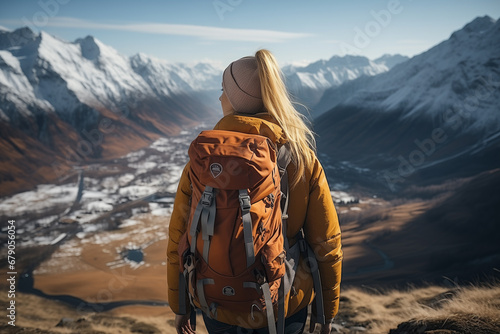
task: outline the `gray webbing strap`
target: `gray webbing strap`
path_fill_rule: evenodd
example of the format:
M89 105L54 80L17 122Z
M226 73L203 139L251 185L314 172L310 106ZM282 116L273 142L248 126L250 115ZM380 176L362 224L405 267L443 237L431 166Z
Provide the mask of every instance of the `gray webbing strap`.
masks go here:
M261 285L254 282L244 282L243 285L246 288L253 288L259 291L262 291L265 302L267 319L269 332L271 334L277 334L273 306L271 298L270 289L269 284L266 282Z
M272 302L271 297L269 284L266 282L261 286L265 301L266 306L267 316L269 331L270 334L276 334L276 327Z
M313 279L313 284L316 296L315 295L316 317L315 322L321 324L325 324L324 308L323 301L322 286L321 281L318 264L317 260L313 251L309 245L307 245L307 253L308 261L310 269Z
M208 263L208 257L210 245L210 240L214 233L214 228L216 212L216 202L215 197L213 193L213 188L207 186L207 187L204 193L205 196L211 198L206 198L206 203L202 205L204 205L201 216L201 221L202 237L204 245L203 250L203 255L204 261ZM208 207L204 206L208 203Z
M289 195L289 186L287 168L292 158L290 149L288 143L283 144L278 151L277 162L280 175L281 190L282 196L280 203L281 207L283 227L283 231L285 251L289 249L289 244L288 239L286 236L287 229L286 224L288 217Z
M214 280L206 278L207 279L202 279L197 281L197 292L199 301L201 308L206 315L210 318L212 318L212 314L209 307L207 302L206 299L204 291L204 285L209 284L214 284Z
M289 197L289 193L288 176L286 171L285 170L284 176L281 180L281 184L282 200L284 195L286 201L281 201L282 221L282 230L284 241L284 247L287 252L290 248L289 243L287 236L287 227L288 213Z
M284 289L284 277L282 277L280 286L278 290L278 308L277 329L277 333L282 334L284 333L285 321L285 313L284 300L285 296Z
M202 225L203 239L207 239L209 242L208 234L213 235L213 231L215 219L216 205L214 193L214 189L207 185L196 207L191 224L190 233L191 239L191 253L195 253L196 249L198 229L198 226L201 218ZM206 259L204 255L205 261L207 261L208 257ZM205 241L204 246L205 249L206 242ZM204 253L205 256L205 250Z
M250 197L246 189L240 189L239 192L239 200L241 208L242 216L243 227L245 247L247 263L247 268L255 263L255 257L253 241L252 228L252 221L250 211L251 206Z
M186 279L185 274L187 273L187 269L183 272L179 273L179 314L184 315L187 313L186 296L187 292Z
M287 168L292 158L291 151L287 142L278 149L277 163L280 175L281 195L282 193L280 204L282 215L282 230L284 241L284 247L288 258L290 251L289 241L287 237L287 225L289 201L289 186ZM285 295L288 291L285 292L285 277L281 277L281 284L278 291L278 316L277 320L278 326L278 333L280 334L284 333L285 321L285 310L284 303ZM286 275L289 282L287 282L288 286L291 287L293 279L295 275L295 268L292 264L293 272L293 278Z
M191 227L190 231L191 241L190 250L192 254L194 254L196 250L196 248L197 230L200 217L203 206L202 206L201 202L199 202L196 207L195 211L193 215L193 219L191 223Z
M211 312L214 319L217 319L217 310L218 304L213 302L212 304L211 302L210 308L210 312Z
M290 149L289 144L290 143L286 143L282 145L278 151L277 159L278 167L280 172L280 176L283 176L284 172L285 172L288 165L291 161L292 158Z

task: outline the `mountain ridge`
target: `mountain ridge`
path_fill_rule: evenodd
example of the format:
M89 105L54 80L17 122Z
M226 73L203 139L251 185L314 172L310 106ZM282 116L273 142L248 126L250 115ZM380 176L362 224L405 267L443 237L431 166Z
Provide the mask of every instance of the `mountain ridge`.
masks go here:
M446 177L466 177L495 167L495 155L500 151L500 115L497 110L500 103L500 44L500 20L483 17L474 20L452 34L449 39L377 76L357 79L325 92L322 103L329 102L333 104L331 109L315 119L316 131L320 135L319 150L340 160L348 161L362 169L369 169L378 176L369 175L365 181L372 187L384 187L394 191L413 182L440 182ZM350 175L354 181L360 175ZM374 184L374 179L378 180L378 185Z
M326 60L322 59L302 66L290 65L283 67L286 84L291 94L299 102L311 108L313 116L318 114L316 105L320 100L325 91L339 86L346 82L353 80L360 77L370 77L387 71L397 64L405 61L409 58L399 55L385 55L375 60L371 60L366 57L352 55L338 56L334 55L330 59Z
M442 109L442 105L449 105L447 98L453 99L466 89L477 88L472 85L484 84L492 92L500 83L496 71L500 62L498 57L493 56L497 51L500 55L500 39L495 38L500 31L500 21L496 21L488 16L476 18L461 29L452 33L449 39L410 59L401 66L377 76L374 80L366 84L359 84L360 88L353 94L347 96L341 103L345 105L360 105L364 103L370 103L373 109L378 109L385 111L399 110L403 108L413 108L412 113L426 108L430 113ZM468 77L475 76L484 82L467 82ZM433 88L442 89L446 88L445 92L438 91L433 95L426 98L425 94L434 93ZM492 108L490 111L495 120L499 118ZM483 67L483 71L476 70L479 67ZM332 89L324 95L336 90ZM463 67L469 62L468 68ZM461 103L466 102L463 97ZM411 112L406 114L411 117ZM468 83L471 87L466 87Z

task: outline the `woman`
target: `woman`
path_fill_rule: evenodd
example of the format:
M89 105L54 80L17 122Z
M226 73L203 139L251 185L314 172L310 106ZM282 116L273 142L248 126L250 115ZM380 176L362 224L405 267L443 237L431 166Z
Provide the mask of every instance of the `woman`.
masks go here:
M268 50L258 50L254 57L244 57L230 64L223 73L223 92L219 98L224 116L214 129L235 131L266 136L280 146L288 141L292 156L292 160L287 169L290 187L287 234L291 243L302 227L305 238L314 251L318 261L323 290L324 313L326 324L322 325L321 333L330 333L331 323L338 311L342 255L339 223L324 172L314 152L315 144L313 133L306 125L301 114L294 108L282 79L282 73L273 55ZM189 213L189 204L191 189L188 163L181 177L169 228L168 259L168 296L170 306L176 315L175 324L178 333L194 333L189 320L189 315L179 315L179 260L177 249L180 238L185 231ZM307 307L314 299L312 278L306 267L301 262L291 291L286 297L285 306L286 310L285 333L303 333L307 316ZM244 321L249 318L247 314L239 314L231 310L220 310L217 314L217 320L204 317L206 327L210 333L259 333L267 333L267 324ZM310 333L314 330L315 323L311 321Z

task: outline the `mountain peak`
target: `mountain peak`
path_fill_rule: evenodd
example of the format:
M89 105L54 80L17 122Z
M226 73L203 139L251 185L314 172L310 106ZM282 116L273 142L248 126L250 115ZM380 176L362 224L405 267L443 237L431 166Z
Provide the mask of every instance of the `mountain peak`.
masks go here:
M342 56L334 55L328 60L327 64L330 66L369 66L370 62L371 61L367 58L363 56L355 55L346 55Z
M24 37L30 39L34 39L36 36L32 29L27 26L16 29L11 33L13 34Z
M486 15L482 17L478 17L469 23L465 25L463 29L462 30L469 32L471 32L480 33L489 29L495 24L496 20L487 15Z
M96 40L93 36L89 35L84 38L76 39L75 43L80 45L81 50L82 54L83 57L90 60L94 60L98 58L100 56L101 52L100 48Z
M469 38L476 35L481 34L489 30L494 27L497 21L490 17L486 15L487 16L478 17L464 26L463 28L453 33L450 38L451 39Z
M23 27L17 29L13 31L5 30L0 30L0 49L6 49L10 48L14 46L23 46L33 41L37 38L37 34L36 34L28 27Z

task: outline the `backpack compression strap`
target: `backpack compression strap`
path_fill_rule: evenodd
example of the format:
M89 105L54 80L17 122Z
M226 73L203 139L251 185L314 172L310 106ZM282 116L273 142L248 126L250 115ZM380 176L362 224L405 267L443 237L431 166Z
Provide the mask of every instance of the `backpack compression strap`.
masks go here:
M207 185L197 206L193 215L190 232L191 238L191 253L195 254L197 242L198 226L201 220L202 236L204 244L203 251L203 257L206 262L208 262L208 256L210 244L210 239L214 233L214 229L216 210L215 189Z
M189 233L192 239L191 241L190 250L185 252L183 255L184 259L184 271L179 274L179 310L180 314L185 314L187 310L186 299L186 294L188 295L190 303L192 307L192 312L194 312L194 304L192 299L194 289L191 285L194 273L195 267L194 255L196 251L198 228L201 219L202 230L202 234L204 242L203 258L208 262L208 252L210 244L210 236L213 236L216 210L215 189L207 185L195 209L191 223L191 227Z
M198 296L201 308L206 315L210 318L213 319L217 318L217 303L212 303L209 308L209 306L206 299L204 289L204 285L209 284L214 284L214 280L206 278L204 279L197 280L196 286L197 285L196 289Z
M190 230L190 234L192 239L190 248L191 256L196 252L197 239L198 235L198 226L201 222L201 228L203 243L203 258L207 263L210 245L210 240L214 233L214 229L216 212L215 188L208 186L206 186L198 203L194 212ZM214 284L213 279L204 279L202 280L197 280L196 289L202 310L211 318L216 316L216 311L217 305L213 302L209 307L204 294L204 285L209 284ZM187 278L188 284L192 284L192 276L194 272L194 260L193 258L190 264L191 268L186 267L184 274ZM190 300L192 294L190 292Z
M247 268L255 263L255 258L253 238L252 231L252 220L250 212L251 204L250 197L246 189L240 189L239 192L239 200L241 208L243 225L244 239L246 255L247 264Z

